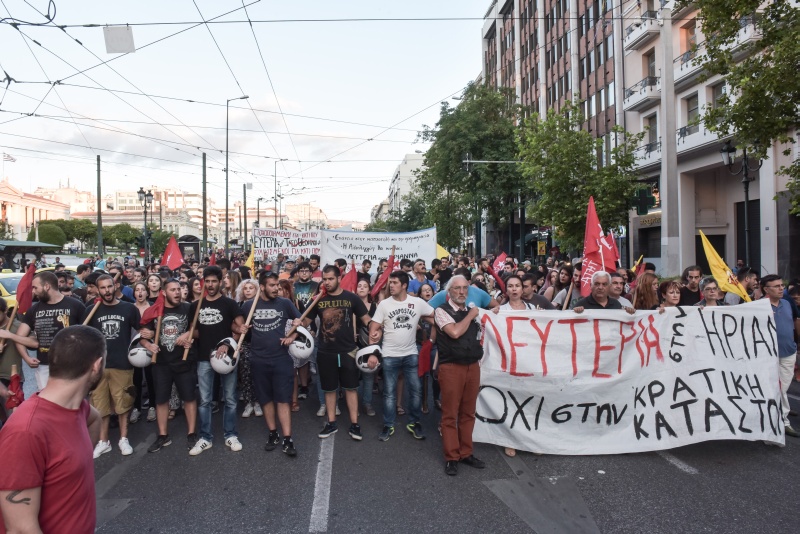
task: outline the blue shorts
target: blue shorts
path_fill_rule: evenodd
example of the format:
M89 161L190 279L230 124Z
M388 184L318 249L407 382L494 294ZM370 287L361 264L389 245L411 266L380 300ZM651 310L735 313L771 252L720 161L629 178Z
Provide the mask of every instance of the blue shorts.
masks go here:
M269 359L255 358L251 355L250 361L252 381L256 398L261 405L267 404L271 402L282 403L291 403L293 391L295 371L293 361L289 356Z

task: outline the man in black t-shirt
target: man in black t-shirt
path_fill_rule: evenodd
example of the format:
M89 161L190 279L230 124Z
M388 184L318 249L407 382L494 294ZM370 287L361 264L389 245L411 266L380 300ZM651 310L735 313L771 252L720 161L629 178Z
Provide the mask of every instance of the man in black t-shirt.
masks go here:
M297 274L298 278L293 287L295 298L295 305L300 312L304 312L309 303L311 302L319 287L319 283L312 281L313 270L311 264L307 262L301 262L298 266ZM310 374L310 362L298 368L299 386L298 399L303 400L308 398ZM313 323L310 327L311 333L316 332ZM324 401L320 397L320 404L323 405ZM315 356L312 356L311 360L315 360Z
M702 275L702 271L700 267L695 265L686 268L683 273L682 280L683 285L680 290L681 297L678 306L693 306L703 299L699 286Z
M280 288L278 275L271 272L263 272L259 278L259 293L254 300L247 302L243 307L243 313L248 314L252 306L256 306L251 325L250 363L254 389L259 403L262 407L269 432L265 450L272 451L282 442L276 426L279 420L283 434L283 452L292 457L297 453L292 439L291 416L290 404L292 400L294 381L294 363L288 351L288 346L297 336L286 336L288 322L299 324L300 313L290 300L277 296Z
M38 301L27 311L17 332L18 336L25 338L33 331L38 342L37 356L28 363L34 368L38 391L46 386L49 375L48 354L50 346L55 335L61 330L72 325L81 324L84 316L85 307L80 301L74 298L64 297L58 290L58 280L55 274L49 271L44 271L35 275L32 281L32 294ZM25 345L17 342L17 347L21 354L27 354Z
M101 300L88 325L100 331L106 340L106 363L100 382L91 393L90 402L98 411L102 419L99 441L94 450L94 459L112 450L109 437L110 416L112 412L118 415L120 434L118 445L122 455L131 455L133 450L127 438L128 426L128 412L132 409L135 396L135 390L133 384L133 368L128 359L128 351L133 331L139 329L140 315L135 305L120 301L116 296L114 280L110 275L101 275L96 282ZM89 314L94 306L90 305L85 313Z
M351 292L343 290L340 286L341 273L338 267L329 265L323 269L322 282L327 293L311 311L303 324L309 324L320 317L320 331L317 337L318 354L317 361L320 382L325 395L326 408L328 421L318 437L326 438L337 432L336 415L336 393L340 385L344 390L351 423L349 434L355 440L361 440L362 436L358 420L358 404L357 391L360 374L355 362L356 345L353 322L355 317L365 325L369 325L370 319L368 312L362 300Z
M222 271L218 266L208 266L203 271L204 286L206 294L201 307L196 328L199 337L196 343L198 350L198 362L197 367L200 402L198 409L200 425L199 439L189 454L193 456L198 455L213 445L212 425L212 406L215 372L210 363L210 358L220 358L226 354L227 346L216 347L219 342L230 337L238 337L243 330L244 322L241 309L234 300L221 294L220 290ZM233 451L240 451L242 447L236 427L237 394L237 372L219 375L224 394L223 426L225 444ZM190 317L194 317L198 302L196 300L190 307Z
M172 443L168 430L169 401L173 383L176 387L179 397L183 401L188 430L187 440L189 450L193 448L197 441L196 426L197 404L195 391L197 379L196 363L197 357L190 331L190 303L181 303L181 287L178 279L169 279L163 286L165 303L157 345L152 341L157 324L156 320L149 322L141 332L143 339L140 344L156 355L156 363L151 366L154 385L153 398L155 402L159 435L155 442L148 448L148 452L156 452ZM184 348L190 348L187 360L183 360Z

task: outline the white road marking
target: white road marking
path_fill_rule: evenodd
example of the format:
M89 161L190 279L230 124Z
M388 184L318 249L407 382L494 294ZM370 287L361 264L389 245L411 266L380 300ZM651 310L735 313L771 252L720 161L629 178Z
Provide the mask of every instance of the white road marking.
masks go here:
M328 526L328 521L330 497L334 443L335 435L321 441L321 443L315 485L314 496L309 527L309 532L327 532Z
M693 475L699 474L699 471L695 468L691 466L667 452L663 451L657 451L657 454L670 463L682 471L688 474Z

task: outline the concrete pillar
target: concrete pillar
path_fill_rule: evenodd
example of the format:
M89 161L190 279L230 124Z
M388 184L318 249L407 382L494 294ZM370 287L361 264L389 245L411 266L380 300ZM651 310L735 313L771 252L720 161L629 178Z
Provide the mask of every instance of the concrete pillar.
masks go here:
M777 203L775 199L777 187L777 175L775 167L776 159L779 155L774 145L768 150L768 159L763 160L763 164L758 174L758 181L752 184L758 184L760 211L760 220L761 248L760 253L762 266L751 266L760 270L761 274L769 274L778 273L778 262L777 253L778 249L777 228Z
M575 101L581 99L580 90L579 67L580 60L579 55L578 21L578 4L577 0L569 0L569 8L568 27L570 43L570 63L572 100Z
M673 44L671 10L665 7L661 12L660 48L656 48L656 54L660 53L659 72L661 88L661 101L659 127L662 146L660 199L662 204L661 274L665 276L673 276L681 273L683 266L681 239L680 210L680 187L677 169L676 112L673 66Z
M537 64L539 88L538 92L539 96L539 115L545 117L547 112L546 89L546 72L545 67L546 63L544 59L545 27L544 17L545 15L545 0L536 0L536 11L535 15L538 19L537 34L537 42L536 47L539 51ZM573 80L573 84L577 83L577 80Z

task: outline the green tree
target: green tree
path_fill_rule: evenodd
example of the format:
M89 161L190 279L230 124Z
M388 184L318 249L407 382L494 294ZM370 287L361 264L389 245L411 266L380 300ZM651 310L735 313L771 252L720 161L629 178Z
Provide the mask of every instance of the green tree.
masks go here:
M386 219L380 219L370 223L365 226L365 231L400 232L410 232L433 226L426 216L427 206L425 196L415 191L403 197L403 208L398 211L392 211Z
M470 234L481 212L485 210L487 222L492 224L496 232L508 227L517 196L527 186L518 165L510 164L475 164L469 173L464 167L463 158L468 152L473 160L513 161L517 159L517 125L521 119L521 107L513 103L515 99L513 89L503 88L496 90L486 85L470 84L465 90L458 105L452 108L446 101L441 106L439 119L434 127L424 126L419 139L433 143L425 155L424 166L415 183L415 188L425 200L424 219L427 226L436 224L438 241L447 248L459 247L465 226Z
M757 0L698 0L691 3L701 11L698 17L703 26L706 77L721 75L728 87L728 92L703 114L703 121L708 129L723 134L734 134L738 148L746 147L753 156L765 158L769 147L775 143L794 143L792 133L800 121L800 38L800 6L793 2L777 1L764 4ZM800 159L780 168L780 172L789 176L788 190L791 200L793 214L800 215ZM736 45L737 36L743 28L752 27L753 23L761 37L742 45ZM790 155L789 147L785 154Z
M84 246L91 247L96 244L97 232L97 226L90 221L85 219L73 219L69 221L74 238L81 242Z
M0 240L15 240L13 229L7 222L6 220L0 220Z
M137 241L141 237L142 233L141 229L135 228L128 223L122 223L108 227L104 227L103 232L104 241L108 244L112 243L123 249L127 252Z
M613 130L620 143L610 152L608 161L603 165L599 165L604 141L579 128L584 120L575 106L568 105L559 111L550 110L543 121L536 113L526 121L519 137L519 155L522 160L522 172L529 180L529 192L534 200L530 206L531 216L542 224L556 226L557 236L563 247L572 250L581 250L585 230L587 205L590 196L594 196L598 218L605 228L625 224L635 191L638 187L634 151L645 134L627 135L620 127Z
M62 248L67 241L64 231L57 225L45 223L41 223L39 226L39 242L56 245L57 248ZM27 240L31 241L35 240L36 234L36 229L31 229L27 237Z
M177 239L178 236L174 233L156 229L155 227L151 227L152 234L151 247L150 253L155 256L158 256L162 254L166 248L167 243L172 235Z

